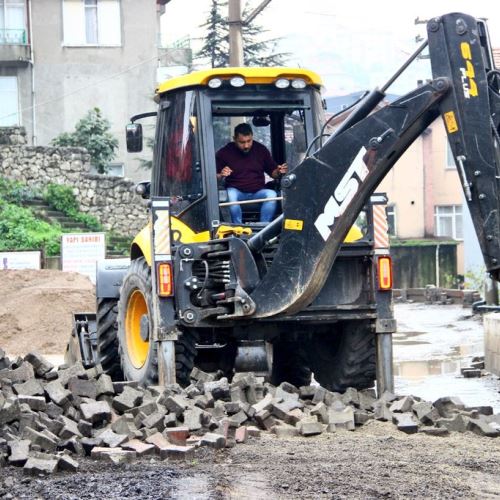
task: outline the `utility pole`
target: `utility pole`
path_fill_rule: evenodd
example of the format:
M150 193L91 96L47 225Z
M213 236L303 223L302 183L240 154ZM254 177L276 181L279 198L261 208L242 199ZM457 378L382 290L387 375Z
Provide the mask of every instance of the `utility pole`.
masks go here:
M258 7L251 12L245 20L242 19L241 0L229 0L228 7L229 40L229 62L231 67L239 67L243 66L243 51L242 26L251 22L272 0L263 0Z

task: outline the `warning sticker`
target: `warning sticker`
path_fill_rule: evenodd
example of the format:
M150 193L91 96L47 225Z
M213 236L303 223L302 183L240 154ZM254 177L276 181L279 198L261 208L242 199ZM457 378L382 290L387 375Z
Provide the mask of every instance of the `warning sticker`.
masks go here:
M285 219L284 224L284 228L290 230L302 231L303 227L303 221L301 220Z
M457 131L458 131L458 127L454 112L453 111L449 111L449 112L444 113L444 118L448 133L453 133Z

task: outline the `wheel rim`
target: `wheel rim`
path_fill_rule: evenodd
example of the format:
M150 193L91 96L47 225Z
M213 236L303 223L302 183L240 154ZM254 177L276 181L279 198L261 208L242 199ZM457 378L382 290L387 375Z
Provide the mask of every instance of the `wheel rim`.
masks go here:
M148 315L148 309L147 302L143 294L140 290L134 290L128 300L125 323L125 333L128 357L135 368L141 368L145 363L148 355L149 347L149 341L144 341L141 336L141 319L144 315Z

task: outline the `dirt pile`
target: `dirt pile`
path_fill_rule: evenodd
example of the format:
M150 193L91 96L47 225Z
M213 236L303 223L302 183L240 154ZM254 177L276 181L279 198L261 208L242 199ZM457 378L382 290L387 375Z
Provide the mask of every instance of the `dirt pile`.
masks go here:
M91 312L95 310L95 302L94 287L88 278L77 273L70 273L53 270L1 270L0 275L0 345L5 352L12 355L22 355L35 349L43 354L63 354L72 326L72 312Z

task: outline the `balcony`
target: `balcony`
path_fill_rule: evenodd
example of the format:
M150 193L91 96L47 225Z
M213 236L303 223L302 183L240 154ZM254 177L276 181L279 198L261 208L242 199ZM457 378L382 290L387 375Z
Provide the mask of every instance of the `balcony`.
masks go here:
M28 64L31 58L31 48L28 42L27 30L23 29L0 29L0 64L20 65L24 65Z

